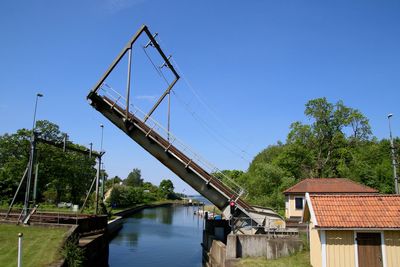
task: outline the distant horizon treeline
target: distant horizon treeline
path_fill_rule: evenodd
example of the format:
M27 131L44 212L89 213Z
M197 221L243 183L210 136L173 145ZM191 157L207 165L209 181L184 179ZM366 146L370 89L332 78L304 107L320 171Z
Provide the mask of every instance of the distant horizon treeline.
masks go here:
M317 98L307 102L305 106L305 114L310 120L310 125L299 122L292 123L285 142L279 142L266 148L255 156L246 172L235 170L228 170L222 171L245 188L248 193L246 198L250 203L270 207L283 213L284 207L284 198L283 191L305 178L347 178L379 190L382 193L394 193L394 184L390 145L389 139L380 140L373 136L368 119L358 110L345 106L343 102L331 103L325 98ZM400 139L395 137L394 141L396 152L400 143Z

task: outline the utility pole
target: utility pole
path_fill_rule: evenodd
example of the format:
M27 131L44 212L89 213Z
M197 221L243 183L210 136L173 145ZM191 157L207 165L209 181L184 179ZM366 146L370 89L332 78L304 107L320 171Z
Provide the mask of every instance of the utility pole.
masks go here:
M100 168L101 174L100 172L101 178L101 200L104 201L104 196L105 184L104 186L105 181L104 168L103 169L104 163L105 162L102 162L102 166L100 166ZM100 125L101 129L101 140L100 153L103 152L103 143L104 129L104 125L102 124Z
M101 162L102 154L100 154L100 156L98 158L98 166L96 178L96 185L95 202L95 212L96 216L98 214L99 198L99 184L100 178L101 166Z
M395 151L392 134L390 118L394 115L390 113L391 114L388 114L389 129L390 133L390 142L392 161L393 170L393 174L395 185L395 193L398 194L399 194L398 182L397 171L397 164L396 160Z
M104 125L102 124L100 125L101 129L101 136L100 151L100 155L98 158L98 166L96 178L96 185L95 208L95 212L96 216L98 214L99 198L99 188L101 172L102 158L102 157L104 153L102 150L103 142L103 135ZM104 193L104 178L103 180L102 189Z

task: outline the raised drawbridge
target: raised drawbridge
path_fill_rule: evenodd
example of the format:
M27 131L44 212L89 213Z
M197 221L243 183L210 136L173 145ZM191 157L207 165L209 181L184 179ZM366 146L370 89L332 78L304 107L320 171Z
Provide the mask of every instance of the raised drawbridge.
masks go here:
M223 211L225 217L231 220L233 228L240 232L253 233L271 228L285 228L284 221L280 216L270 209L264 209L251 206L241 198L246 194L243 189L231 179L222 174L219 170L195 153L186 145L169 132L169 127L165 129L151 117L152 113L169 93L179 77L168 57L164 53L155 39L157 35L152 35L145 24L132 38L90 92L87 97L91 105L149 153L217 207ZM130 68L133 44L142 34L148 37L149 41L146 47L151 46L157 51L164 61L164 65L173 73L174 79L152 109L147 114L129 103L130 85ZM126 96L121 95L105 83L110 74L125 55L128 55L128 72ZM232 200L235 204L234 212L230 207Z

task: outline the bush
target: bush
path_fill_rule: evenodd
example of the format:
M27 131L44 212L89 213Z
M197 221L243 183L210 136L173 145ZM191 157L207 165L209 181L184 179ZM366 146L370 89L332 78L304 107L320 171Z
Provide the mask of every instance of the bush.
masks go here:
M110 196L107 200L108 204L112 206L113 207L128 207L138 203L141 203L143 199L143 189L140 187L133 187L127 186L115 185L112 190Z
M67 240L61 252L61 254L64 258L67 264L67 266L72 267L78 267L83 266L83 263L85 259L85 254L84 250L78 247L78 238L77 236L73 236L73 237Z

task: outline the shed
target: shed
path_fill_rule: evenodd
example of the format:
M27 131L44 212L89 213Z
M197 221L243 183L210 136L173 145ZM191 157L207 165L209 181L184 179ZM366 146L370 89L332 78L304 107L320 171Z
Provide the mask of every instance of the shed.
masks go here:
M400 196L396 195L364 194L349 194L313 195L306 193L306 203L303 216L303 222L309 222L310 260L313 267L377 267L393 267L400 266Z

